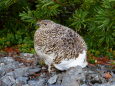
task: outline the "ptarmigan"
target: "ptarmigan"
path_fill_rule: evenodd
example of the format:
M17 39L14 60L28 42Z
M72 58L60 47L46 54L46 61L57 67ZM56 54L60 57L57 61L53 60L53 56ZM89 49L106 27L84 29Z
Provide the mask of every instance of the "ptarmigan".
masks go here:
M65 70L66 70L72 67L76 67L78 65L82 67L82 68L86 66L87 64L86 57L87 47L85 42L81 36L77 33L71 29L67 27L61 25L53 22L54 21L48 20L40 20L42 21L38 21L37 23L40 27L40 28L36 30L34 37L34 47L37 54L38 55L43 59L46 65L48 65L48 70L50 73L51 67L52 66L53 66L57 69L62 71Z

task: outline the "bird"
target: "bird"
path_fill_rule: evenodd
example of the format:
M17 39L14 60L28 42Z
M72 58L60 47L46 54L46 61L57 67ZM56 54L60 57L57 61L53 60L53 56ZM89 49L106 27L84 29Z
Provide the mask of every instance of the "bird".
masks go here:
M50 20L38 20L36 24L37 25L40 27L35 31L34 38L34 47L36 52L38 56L40 56L48 67L48 71L51 72L52 68L53 67L57 69L58 70L63 71L67 70L72 67L81 66L82 68L86 67L88 63L87 60L87 46L83 38L75 31L70 28L67 27Z

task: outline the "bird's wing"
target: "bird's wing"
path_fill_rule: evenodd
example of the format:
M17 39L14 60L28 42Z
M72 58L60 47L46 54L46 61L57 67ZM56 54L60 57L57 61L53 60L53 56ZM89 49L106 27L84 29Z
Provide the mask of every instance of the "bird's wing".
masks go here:
M66 58L67 59L77 58L79 54L83 52L83 50L87 50L87 47L82 37L74 31L71 29L67 27L63 26L60 27L60 32L61 34L63 30L63 35L60 36L58 40L59 41L59 45L57 46L61 47L59 49L60 54L59 52L58 55L56 59L55 58L55 62L59 63L62 59Z

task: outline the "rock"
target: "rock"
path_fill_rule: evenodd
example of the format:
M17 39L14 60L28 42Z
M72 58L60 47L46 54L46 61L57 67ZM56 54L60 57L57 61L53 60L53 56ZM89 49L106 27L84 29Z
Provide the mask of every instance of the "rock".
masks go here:
M71 68L68 70L67 71L63 77L62 81L62 85L65 86L79 86L80 85L79 80L83 79L84 77L84 75L81 67L79 66L78 66L74 68Z
M38 66L34 65L28 65L28 66L24 64L14 60L12 57L2 57L4 58L0 58L0 86L115 86L115 71L114 69L110 70L108 70L106 66L102 65L102 66L100 65L93 67L92 66L83 68L83 69L79 66L78 66L74 68L70 68L69 70L61 72L55 71L57 72L52 72L50 77L52 77L49 80L47 72L47 68L45 66L43 67L42 68L39 64ZM104 74L109 71L112 76L110 79L108 79L104 78ZM28 56L30 55L27 53L23 55L24 58L28 59L32 59L35 57L32 55ZM31 81L29 75L33 75L31 79ZM34 74L38 74L39 76L34 75ZM43 70L43 72L39 71L42 70ZM20 55L19 58L21 58ZM37 61L39 60L34 60Z
M27 76L28 75L27 71L29 68L30 67L26 67L24 68L19 68L14 70L15 77L18 78L16 77Z
M11 57L3 57L5 58L1 58L0 61L1 65L0 66L0 70L4 70L6 73L10 71L8 70L15 69L17 67L18 67L17 61L16 63Z
M3 57L5 58L1 58L0 61L1 62L5 63L6 64L12 63L14 60L12 57Z
M40 76L40 78L47 78L48 76L47 77L46 73L41 73Z
M29 83L28 84L31 86L37 86L39 84L37 83L38 81L31 80L27 82Z
M111 86L115 86L115 80L112 84L111 82Z
M0 78L6 74L7 73L3 70L2 69L1 67L0 70Z
M89 86L85 84L81 84L83 85L79 85L82 86Z
M58 77L59 76L55 75L49 79L48 82L50 84L54 84L56 81Z
M109 83L99 84L95 84L92 86L115 86L115 81L114 83Z
M15 83L11 86L22 86L22 83Z
M44 79L39 79L38 84L40 86L45 86L46 81L45 77Z
M62 73L63 74L58 74L58 78L57 79L56 84L60 84L59 85L62 83L62 79L64 74Z
M28 53L21 53L19 58L20 58L24 59L28 62L23 64L27 65L36 65L38 63L38 59L36 58L34 54Z
M36 67L34 68L29 68L28 71L29 74L34 74L32 73L38 72L42 69L40 68Z
M23 85L21 86L31 86L27 84Z
M7 85L7 86L12 86L15 83L15 80L13 76L4 76L1 78L2 84L1 86ZM3 84L5 84L3 85Z
M42 70L46 70L47 68L43 66L42 69Z
M37 81L33 80L28 81L28 84L31 86L45 86L45 79L39 79L39 81L35 80Z
M10 63L0 68L0 70L3 70L7 73L11 71L13 69L15 69L19 67L17 63L11 62L13 63Z
M22 57L26 57L29 58L33 57L33 54L29 53L20 53L21 58Z
M4 66L6 64L4 63L0 63L0 67Z
M108 82L104 79L106 78L103 78L101 73L96 72L92 73L87 72L85 76L86 76L86 83L89 84L93 84L97 83L100 84Z
M14 72L13 71L11 72L6 73L7 76L14 76Z
M50 86L64 86L62 85L47 85Z
M28 77L19 77L16 79L16 83L27 84Z

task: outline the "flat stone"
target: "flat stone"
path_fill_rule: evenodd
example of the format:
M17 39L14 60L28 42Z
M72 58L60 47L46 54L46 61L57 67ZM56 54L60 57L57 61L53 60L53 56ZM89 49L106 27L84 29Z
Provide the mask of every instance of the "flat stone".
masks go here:
M13 76L3 76L1 79L1 80L4 84L8 86L12 86L15 82L15 80ZM2 86L4 86L3 84Z
M109 83L99 84L95 84L92 86L115 86L115 81L114 83Z
M13 71L11 72L6 73L7 76L14 76L14 72Z
M6 73L13 69L19 68L18 67L18 65L14 63L10 63L8 64L3 67L2 66L2 71L3 69Z
M55 75L49 79L48 82L50 84L54 84L56 81L58 77L59 76Z
M29 68L28 71L29 74L34 74L32 73L38 72L42 69L37 67L35 68Z
M62 85L47 85L50 86L64 86Z
M63 74L58 74L58 78L57 79L56 84L61 84L62 83L62 79L64 74L62 73Z
M37 81L33 80L28 81L28 84L31 86L45 86L44 82L45 84L45 79L39 79L38 81L36 80Z
M14 70L15 77L27 76L28 72L27 74L28 67L24 67L26 68L19 68Z
M27 84L23 85L21 86L31 86Z
M63 76L62 83L63 86L79 86L80 84L79 80L80 82L80 80L85 78L84 75L84 74L81 67L80 66L76 66L78 67L71 68L68 70L66 72Z
M40 86L45 86L46 81L45 77L44 79L39 79L38 83L39 85Z
M79 85L82 86L89 86L85 84L81 84L83 85Z
M0 63L0 67L3 67L5 64L6 63Z
M20 56L28 57L29 58L33 56L33 54L29 53L20 53Z
M31 80L27 82L29 83L28 84L31 86L37 86L39 84L37 83L38 81Z
M22 86L22 83L15 83L11 86Z
M47 68L46 67L42 67L42 70L46 70Z
M0 67L0 78L6 74L6 73L3 69L2 71Z
M19 77L16 79L16 83L27 84L28 77Z
M8 63L6 64L13 62L15 60L11 57L4 57L3 60L3 62Z

